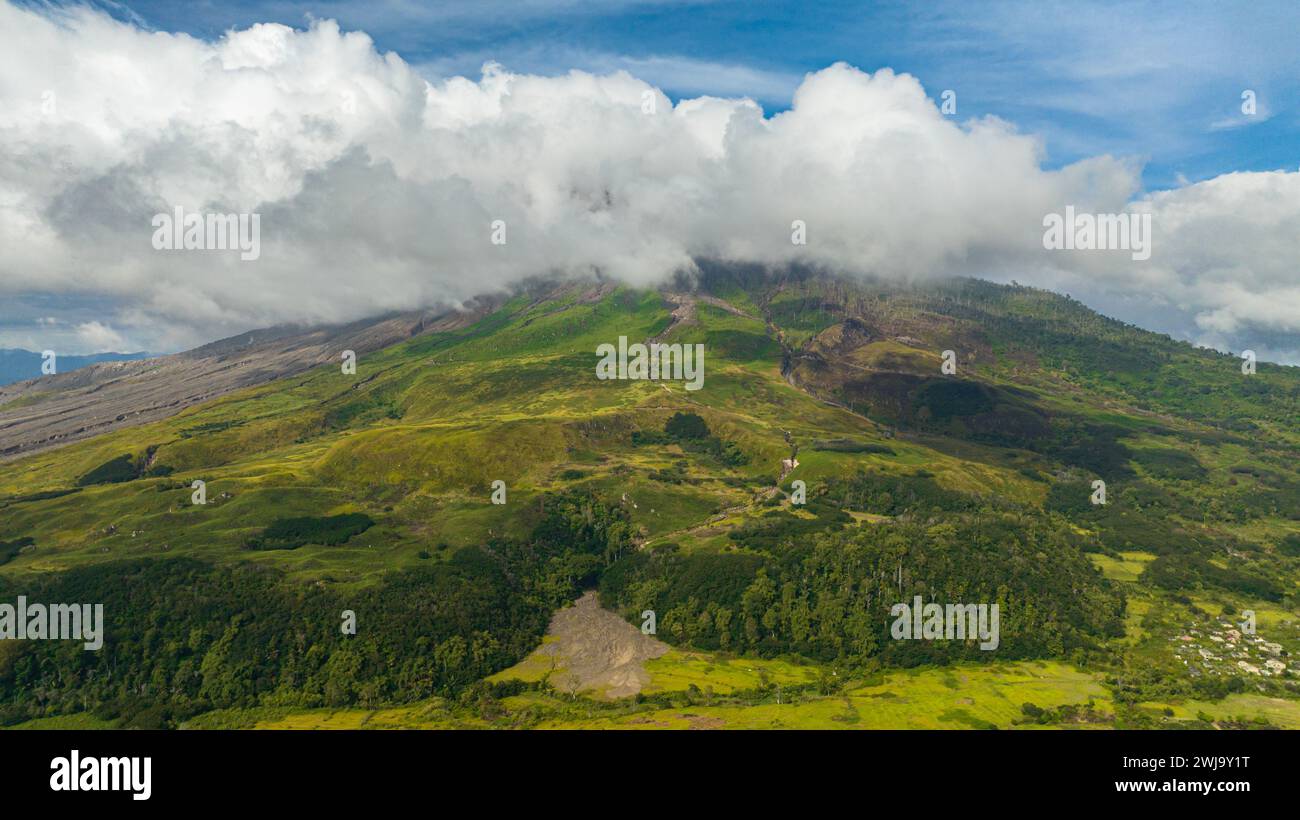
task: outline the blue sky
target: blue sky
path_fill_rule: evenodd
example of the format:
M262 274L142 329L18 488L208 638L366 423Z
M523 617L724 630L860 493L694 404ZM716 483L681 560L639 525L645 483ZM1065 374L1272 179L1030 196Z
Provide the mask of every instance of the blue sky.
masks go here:
M947 88L956 91L959 119L994 114L1044 138L1049 168L1101 153L1134 158L1144 165L1143 183L1151 191L1234 171L1296 169L1300 126L1294 103L1300 95L1300 2L1093 3L1001 2L701 2L610 0L527 0L328 2L221 0L179 3L163 0L97 3L119 17L147 27L214 39L230 28L271 21L303 28L312 17L331 18L372 35L379 49L395 51L431 79L456 74L477 77L482 64L492 59L515 71L556 75L574 68L602 72L623 68L661 87L673 98L706 94L754 97L769 113L785 109L802 75L841 60L868 71L887 66L917 76L934 98ZM1241 95L1247 88L1257 94L1257 114L1243 117Z

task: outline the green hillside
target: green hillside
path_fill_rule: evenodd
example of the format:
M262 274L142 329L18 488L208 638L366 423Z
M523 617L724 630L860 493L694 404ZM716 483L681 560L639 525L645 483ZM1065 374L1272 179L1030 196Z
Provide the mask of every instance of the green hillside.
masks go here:
M553 611L594 586L603 604L639 626L644 609L657 612L657 637L696 658L761 660L815 670L783 690L770 680L716 688L730 701L702 701L707 675L644 706L671 709L681 699L755 717L796 697L816 724L838 697L859 713L885 688L905 693L918 667L981 670L1069 681L1070 695L1019 714L1012 702L949 723L1155 725L1162 721L1284 724L1300 711L1300 370L1261 363L1248 377L1235 357L1202 350L1101 317L1077 302L1044 291L965 280L910 287L710 266L693 292L666 294L596 285L535 286L467 329L426 335L360 357L354 376L328 366L199 405L167 419L6 462L0 474L0 599L104 602L108 634L99 653L65 642L0 642L0 722L9 724L81 714L128 726L220 725L253 725L315 710L435 708L438 725L564 725L571 708L544 680L483 682L534 651ZM1000 604L1001 646L990 654L974 643L891 640L889 606L914 597ZM598 380L596 348L619 339L705 346L703 389L688 391L681 380ZM1225 640L1246 609L1256 613L1258 636ZM617 724L629 705L590 704ZM356 612L357 635L340 632L342 611ZM1094 480L1105 481L1107 504L1090 503ZM807 504L791 504L795 480L806 483ZM955 353L956 374L941 372L944 350ZM206 504L193 504L194 481L205 482ZM1216 707L1249 698L1268 709Z

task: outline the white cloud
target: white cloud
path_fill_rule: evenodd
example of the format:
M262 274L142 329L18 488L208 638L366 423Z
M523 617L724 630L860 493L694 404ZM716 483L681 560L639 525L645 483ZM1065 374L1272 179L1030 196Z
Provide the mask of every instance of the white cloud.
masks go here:
M122 352L128 349L127 343L123 336L112 328L97 321L92 321L79 324L76 328L76 338L80 344L81 349L93 351L109 351Z
M1247 113L1241 110L1236 110L1231 114L1211 122L1207 128L1211 131L1220 131L1244 128L1262 124L1272 119L1275 113L1263 100L1257 100L1253 112ZM1244 103L1237 108L1244 107Z
M58 21L0 4L6 47L0 57L0 294L40 293L109 301L117 307L84 333L124 334L158 350L275 322L341 320L469 297L540 273L600 274L647 286L705 256L766 263L809 262L852 274L915 277L968 273L1058 286L1080 296L1114 294L1174 311L1187 333L1300 332L1300 294L1285 261L1299 258L1300 174L1237 174L1154 195L1133 206L1153 211L1155 253L1145 264L1121 254L1048 253L1042 250L1042 215L1072 205L1081 210L1123 212L1138 193L1138 168L1105 155L1053 171L1043 170L1040 142L993 118L959 123L941 115L916 79L884 69L870 75L840 64L803 78L790 110L769 118L749 99L700 98L673 105L655 87L625 71L538 77L489 67L478 81L457 76L431 84L394 54L377 54L369 37L323 21L302 32L269 23L230 33L217 42L149 32L81 10ZM261 213L261 258L241 264L236 253L154 251L150 218L178 206L186 210ZM808 245L790 245L791 221L807 222ZM507 222L507 245L491 244L491 222ZM642 111L646 92L655 99L655 114Z

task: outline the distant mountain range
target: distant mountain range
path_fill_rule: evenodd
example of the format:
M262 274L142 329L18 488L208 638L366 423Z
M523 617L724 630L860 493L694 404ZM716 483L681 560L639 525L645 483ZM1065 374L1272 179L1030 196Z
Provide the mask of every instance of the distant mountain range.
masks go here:
M42 376L42 353L21 349L0 349L0 385L22 381ZM107 352L81 356L71 355L58 355L56 362L58 372L67 372L101 362L128 361L146 358L151 354L146 352L124 353Z

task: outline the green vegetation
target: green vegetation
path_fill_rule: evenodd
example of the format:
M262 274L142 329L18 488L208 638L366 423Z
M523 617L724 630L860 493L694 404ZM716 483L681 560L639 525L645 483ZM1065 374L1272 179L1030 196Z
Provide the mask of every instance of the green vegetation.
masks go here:
M1000 657L1062 657L1080 650L1099 649L1105 638L1121 635L1124 601L1059 530L1027 516L989 512L936 526L912 523L821 532L793 528L772 539L744 538L742 542L761 554L680 554L662 550L630 554L603 576L601 588L602 601L631 615L649 608L660 613L659 628L669 641L702 648L754 653L765 658L788 653L854 666L878 657L890 665L911 666L980 657L977 642L890 641L889 606L917 595L942 602L997 602L1002 612Z
M0 542L0 565L7 563L18 555L22 549L33 544L33 538L25 537L8 542Z
M1104 686L1096 677L1060 663L1024 662L980 666L966 665L877 674L867 679L849 679L824 667L779 660L722 659L702 654L673 652L648 664L653 673L650 691L637 697L611 702L562 695L542 684L501 683L477 687L459 699L434 699L402 707L295 710L269 707L208 713L185 723L190 728L325 729L459 728L670 729L884 729L1033 728L1016 699L1029 699L1051 713L1089 716L1075 726L1114 726L1115 716ZM1281 724L1288 714L1272 701L1270 719ZM1196 725L1194 716L1169 721L1174 724ZM1245 714L1256 710L1245 702L1238 708Z
M332 546L340 545L374 525L374 521L363 512L326 517L302 517L277 520L265 529L260 537L250 540L247 545L250 550L290 550L309 544Z
M547 513L526 542L497 541L460 551L448 562L384 576L378 583L356 591L285 584L280 572L256 565L213 566L189 559L141 560L89 566L53 575L20 590L36 600L103 602L106 637L102 652L87 652L70 642L0 642L0 725L85 710L129 727L154 728L175 724L206 710L267 705L303 707L410 701L455 692L522 657L536 643L552 611L601 565L615 559L628 545L625 517L584 495L549 498ZM364 625L352 636L339 629L344 609L359 613ZM21 591L8 580L0 584L0 598L14 598Z
M1266 363L1244 378L1235 359L1113 322L1053 293L965 280L911 287L703 264L693 321L675 322L662 295L625 289L537 286L467 327L431 332L361 357L355 377L330 366L223 397L164 420L11 460L0 475L0 595L104 602L109 632L100 654L69 643L0 643L0 720L7 724L84 719L117 725L571 725L998 726L1123 725L1294 725L1300 643L1300 372ZM536 648L553 609L588 587L633 624L652 608L671 653L647 665L655 679L640 702L593 705L528 681L513 689L494 677ZM999 603L1001 647L985 653L969 642L892 641L888 607L917 595L938 602ZM707 379L699 392L672 381L597 381L595 348L620 336L706 345ZM1252 643L1246 672L1208 636L1226 636L1245 609L1258 613L1260 642L1280 646L1276 656ZM959 376L941 374L938 353L958 350ZM357 635L341 634L341 611L357 613ZM508 504L490 503L495 480L507 483ZM207 504L191 503L193 480L207 483ZM1107 483L1107 504L1090 502L1096 479ZM794 480L806 483L806 504L793 504Z
M703 418L696 414L678 412L673 415L665 425L664 430L665 434L672 438L680 440L695 440L707 438L711 432Z
M139 474L134 457L129 454L124 454L97 467L78 479L77 484L82 487L96 484L115 483L134 480Z
M812 445L814 450L850 453L858 453L892 455L896 454L894 450L888 446L866 442L861 442L845 438L829 440L815 440Z
M650 445L676 444L684 451L709 455L726 466L742 466L749 462L748 456L736 443L723 440L712 434L705 420L697 414L677 412L666 422L662 435L637 431L632 434L632 443L639 446Z

